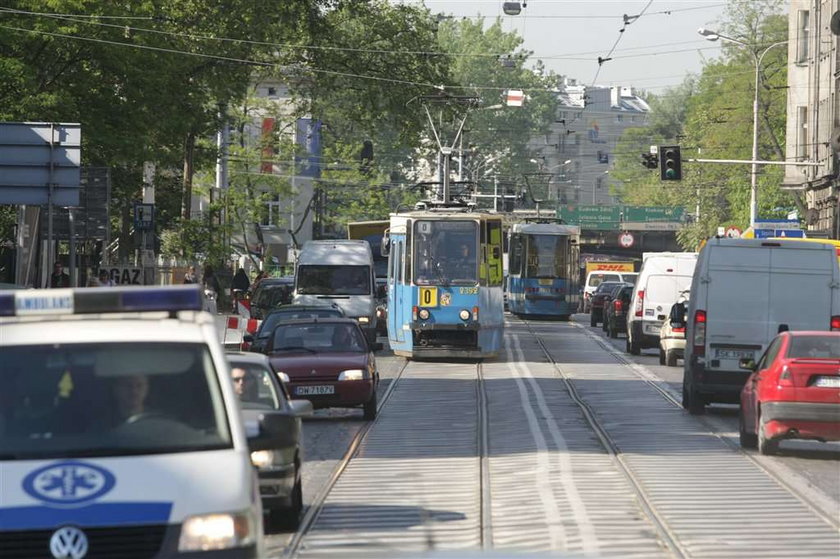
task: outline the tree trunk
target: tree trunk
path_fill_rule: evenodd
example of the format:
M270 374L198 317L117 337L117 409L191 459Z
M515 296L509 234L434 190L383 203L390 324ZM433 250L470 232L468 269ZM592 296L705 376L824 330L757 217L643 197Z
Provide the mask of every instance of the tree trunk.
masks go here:
M183 179L182 217L185 220L189 220L191 216L192 184L194 171L193 160L196 137L194 133L190 132L187 137L185 143L184 156Z

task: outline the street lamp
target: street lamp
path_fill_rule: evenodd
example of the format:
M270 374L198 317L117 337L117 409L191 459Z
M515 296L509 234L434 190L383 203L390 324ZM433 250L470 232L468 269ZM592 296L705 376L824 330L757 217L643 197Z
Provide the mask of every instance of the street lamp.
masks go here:
M720 39L747 47L754 47L749 49L754 58L755 68L755 88L753 108L753 136L752 153L751 180L750 209L750 226L755 228L757 216L757 194L758 150L758 127L760 72L761 62L765 54L774 47L788 43L787 40L777 42L770 45L759 54L754 48L756 46L705 28L699 28L698 33L710 41L716 41Z

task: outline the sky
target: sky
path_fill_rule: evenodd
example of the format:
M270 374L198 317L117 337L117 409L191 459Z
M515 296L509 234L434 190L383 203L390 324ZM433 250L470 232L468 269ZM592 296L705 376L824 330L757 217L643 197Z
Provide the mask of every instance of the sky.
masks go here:
M716 29L725 9L725 0L636 0L614 1L590 0L529 0L519 16L505 16L502 10L503 0L391 0L398 3L423 3L432 11L460 17L484 16L490 21L501 15L504 31L515 31L524 38L524 48L534 52L533 57L542 59L547 68L585 84L628 86L658 93L670 86L679 85L688 72L700 72L705 61L720 56L720 45L706 40L696 32L701 27ZM640 14L644 10L644 14L627 25L623 33L618 32L624 25L624 15L633 16ZM610 60L601 64L599 73L598 56L605 58L618 40Z

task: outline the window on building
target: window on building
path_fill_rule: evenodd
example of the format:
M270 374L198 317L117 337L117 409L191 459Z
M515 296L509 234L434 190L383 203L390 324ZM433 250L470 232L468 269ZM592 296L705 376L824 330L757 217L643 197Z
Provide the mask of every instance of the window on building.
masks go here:
M796 156L800 159L804 159L807 157L808 129L808 111L807 106L799 106L797 109L797 117L796 124L797 128L796 141Z
M268 87L267 89L267 93L269 97L273 97L272 98L277 96L277 91L276 87Z
M616 122L623 122L623 115L621 114L617 114L616 117Z
M809 29L810 23L810 14L808 10L799 10L797 18L797 34L796 57L796 63L807 63L809 56L809 45L810 33Z
M609 156L608 152L599 150L598 152L597 150L597 160L599 164L605 164L609 163Z

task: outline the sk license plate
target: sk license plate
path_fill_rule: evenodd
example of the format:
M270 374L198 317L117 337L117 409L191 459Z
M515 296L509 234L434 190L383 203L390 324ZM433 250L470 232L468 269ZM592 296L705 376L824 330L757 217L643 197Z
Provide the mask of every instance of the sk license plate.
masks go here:
M820 376L816 378L814 385L818 387L835 388L840 388L840 376Z
M330 395L335 393L335 387L330 385L318 385L314 386L300 386L295 389L295 394L303 396L306 395Z
M722 348L715 349L715 358L720 359L739 360L745 358L754 359L754 352L750 350L728 349Z

